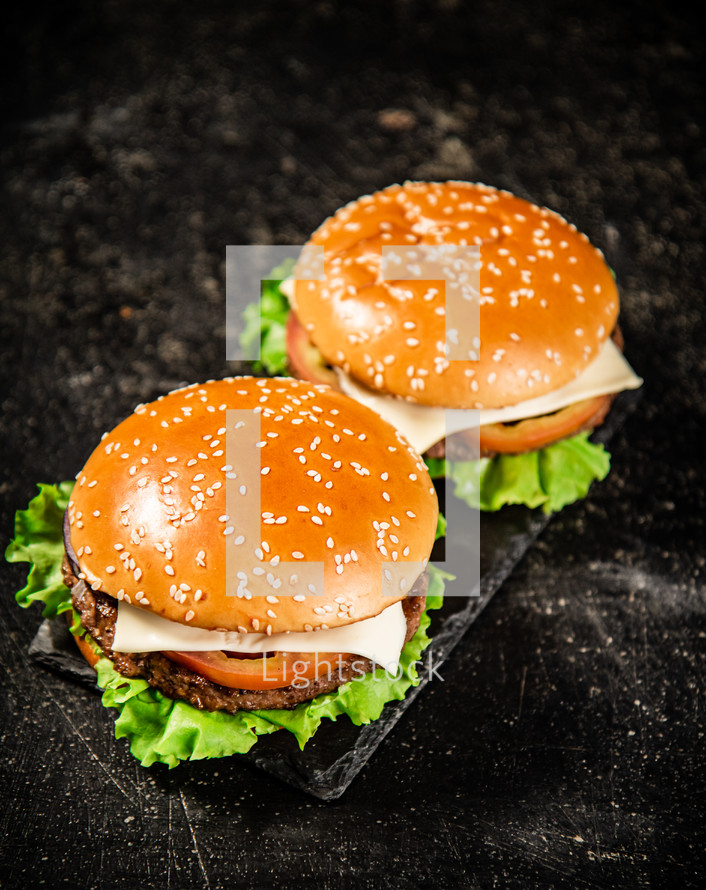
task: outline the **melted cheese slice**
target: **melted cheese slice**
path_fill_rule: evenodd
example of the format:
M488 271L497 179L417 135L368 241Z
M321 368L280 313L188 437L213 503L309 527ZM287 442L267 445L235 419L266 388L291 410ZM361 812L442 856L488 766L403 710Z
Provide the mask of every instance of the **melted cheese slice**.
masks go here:
M500 409L449 411L443 408L416 404L373 392L360 384L340 369L336 369L340 387L346 394L369 407L397 428L420 454L447 435L486 424L516 421L552 413L578 401L640 387L643 381L635 373L612 340L607 340L600 354L576 379L551 393Z
M397 673L400 654L405 640L407 625L401 602L387 608L378 615L349 625L315 631L271 634L225 632L198 628L170 621L120 600L113 645L114 650L121 652L143 652L167 650L180 651L205 651L224 650L249 653L280 651L310 653L320 652L349 653L368 658L392 674Z

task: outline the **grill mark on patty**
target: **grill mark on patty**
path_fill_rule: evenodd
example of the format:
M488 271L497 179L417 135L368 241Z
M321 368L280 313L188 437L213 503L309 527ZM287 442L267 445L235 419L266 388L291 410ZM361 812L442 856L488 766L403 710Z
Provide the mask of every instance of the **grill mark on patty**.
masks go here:
M71 590L72 604L81 617L81 623L122 676L143 678L152 686L171 698L185 700L199 709L210 710L222 710L232 713L242 710L269 709L290 709L302 702L335 689L349 681L372 670L374 666L370 660L353 654L341 659L335 670L328 672L313 680L303 681L301 685L263 690L241 690L224 687L172 661L160 652L136 653L119 653L112 650L117 615L117 601L106 593L93 590L75 575L69 560L65 556L62 568L65 582ZM418 628L421 615L425 607L429 576L425 570L418 578L409 594L402 602L407 628L405 643L410 640Z

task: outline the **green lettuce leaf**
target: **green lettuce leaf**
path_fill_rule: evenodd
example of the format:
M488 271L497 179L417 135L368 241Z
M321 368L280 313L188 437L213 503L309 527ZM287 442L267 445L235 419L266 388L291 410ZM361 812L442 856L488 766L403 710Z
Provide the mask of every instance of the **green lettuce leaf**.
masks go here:
M44 618L53 618L71 607L61 571L63 556L63 518L74 482L63 482L58 485L39 484L39 494L33 498L26 511L16 511L14 538L6 548L5 557L8 562L29 562L31 566L25 587L16 593L16 602L26 609L33 602L42 602Z
M248 304L244 311L244 327L240 337L240 344L247 354L258 354L257 344L259 340L259 360L253 363L253 368L256 373L264 372L277 376L288 376L285 330L286 322L290 309L288 300L278 287L291 272L295 262L291 260L281 264L270 272L271 278L262 282L261 295L260 300Z
M541 508L547 514L557 511L586 495L592 482L604 479L610 470L610 456L603 446L589 441L589 432L583 432L534 452L516 455L504 455L472 461L458 461L426 459L430 474L435 478L447 475L453 482L455 495L473 508L485 511L497 511L507 504L520 504L533 508Z
M102 704L118 711L115 726L116 738L127 738L132 753L145 767L159 762L173 768L181 761L225 756L248 751L260 736L281 729L291 732L302 749L325 718L333 720L344 714L356 725L366 724L379 717L386 703L404 698L408 690L419 683L417 665L430 641L427 631L430 623L428 610L441 608L445 580L453 576L430 564L430 582L425 611L416 634L403 649L397 674L393 676L380 669L353 680L336 690L299 705L291 711L269 710L235 713L202 711L185 702L170 699L141 679L128 679L117 673L109 659L101 657L96 666L98 686L103 690ZM40 485L38 494L24 511L18 511L15 526L15 538L7 548L6 557L10 562L29 562L31 566L27 585L17 595L17 602L26 607L32 602L42 602L44 616L50 618L72 609L69 592L61 578L61 563L63 556L62 521L73 483L67 482L59 485ZM78 620L74 611L74 629L78 629ZM99 648L86 636L97 653Z

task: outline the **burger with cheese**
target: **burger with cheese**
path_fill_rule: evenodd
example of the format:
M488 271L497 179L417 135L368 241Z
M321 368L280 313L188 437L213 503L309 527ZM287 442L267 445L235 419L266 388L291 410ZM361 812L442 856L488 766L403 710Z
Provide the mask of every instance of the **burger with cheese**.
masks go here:
M479 506L490 510L515 501L551 510L584 494L591 480L607 474L608 455L588 440L588 433L602 423L617 392L642 384L622 355L622 338L618 327L619 297L615 280L600 251L560 215L504 191L467 182L412 182L387 188L342 207L313 234L308 245L324 249L325 274L316 281L301 262L281 287L290 304L285 328L290 373L315 382L328 382L389 419L436 468L440 458L471 456L468 433L447 424L446 408L477 410L475 470L480 483ZM450 360L447 342L445 290L424 280L389 278L382 267L385 247L434 247L440 245L477 246L479 254L479 352L470 360ZM448 463L443 471L464 475L464 460Z
M65 511L63 576L70 593L72 628L84 656L96 667L109 704L120 708L117 733L128 736L142 763L218 755L248 748L258 734L286 725L303 740L320 717L348 713L357 723L376 718L386 697L400 697L400 678L415 682L410 666L424 644L425 604L431 566L427 565L437 530L438 502L425 465L399 432L374 412L332 388L289 378L237 377L182 388L141 407L104 437L77 477ZM303 712L299 729L295 714L316 698L318 711Z

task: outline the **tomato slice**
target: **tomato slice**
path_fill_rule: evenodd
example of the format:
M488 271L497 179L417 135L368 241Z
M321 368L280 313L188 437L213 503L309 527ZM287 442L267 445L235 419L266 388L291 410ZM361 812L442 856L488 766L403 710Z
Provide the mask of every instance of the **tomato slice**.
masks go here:
M287 319L285 332L287 352L290 368L295 376L315 384L327 384L339 389L336 374L325 361L318 349L310 340L307 332L298 319L294 311L290 311Z
M583 400L568 406L552 414L544 415L511 424L499 423L480 426L480 452L519 453L536 450L577 432L596 418L594 426L600 422L610 403L611 396L599 396L594 398Z
M260 657L244 656L239 658L219 651L188 652L166 651L162 653L171 660L182 665L216 683L229 688L257 690L306 685L324 673L331 673L339 668L346 655L342 653L312 653L280 652Z

